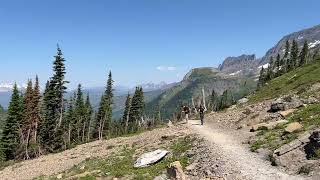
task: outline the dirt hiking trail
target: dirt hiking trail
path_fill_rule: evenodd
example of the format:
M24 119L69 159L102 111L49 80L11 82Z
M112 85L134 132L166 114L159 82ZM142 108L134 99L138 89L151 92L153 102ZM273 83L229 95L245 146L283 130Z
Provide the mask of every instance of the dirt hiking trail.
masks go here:
M203 126L200 125L200 121L196 120L188 120L189 127L206 140L211 143L212 151L219 156L221 161L223 161L223 168L228 169L226 173L235 172L235 174L226 174L226 179L250 179L269 180L273 179L278 180L284 180L307 179L297 176L289 175L273 166L269 162L265 160L257 154L250 151L242 142L247 136L246 132L241 132L237 130L217 128L216 124L211 122L207 123Z

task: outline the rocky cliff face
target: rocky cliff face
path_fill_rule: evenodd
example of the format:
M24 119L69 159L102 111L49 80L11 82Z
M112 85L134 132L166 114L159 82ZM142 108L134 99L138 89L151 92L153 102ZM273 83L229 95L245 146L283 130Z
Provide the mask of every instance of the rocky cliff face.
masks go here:
M296 32L290 34L283 37L275 46L268 50L265 56L261 58L261 60L260 64L264 64L268 62L271 56L276 57L278 53L283 56L285 50L285 46L287 39L290 43L293 40L297 41L298 45L301 50L302 47L304 42L307 41L309 45L311 52L315 52L315 51L320 49L320 25L318 25L311 28L306 29Z
M240 74L244 74L250 71L253 71L257 69L259 62L256 58L254 54L250 55L247 55L243 54L243 55L235 57L228 57L223 61L222 65L219 66L219 70L227 74L234 75Z

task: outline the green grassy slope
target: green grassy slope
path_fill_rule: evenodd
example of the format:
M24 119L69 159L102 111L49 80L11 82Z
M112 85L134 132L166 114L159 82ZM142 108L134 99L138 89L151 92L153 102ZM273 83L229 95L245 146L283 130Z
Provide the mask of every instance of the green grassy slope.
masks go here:
M320 57L313 62L313 63L303 66L283 75L274 79L269 82L263 87L253 95L250 98L250 102L254 103L269 99L275 98L285 94L296 93L301 94L305 93L305 90L315 83L320 82Z

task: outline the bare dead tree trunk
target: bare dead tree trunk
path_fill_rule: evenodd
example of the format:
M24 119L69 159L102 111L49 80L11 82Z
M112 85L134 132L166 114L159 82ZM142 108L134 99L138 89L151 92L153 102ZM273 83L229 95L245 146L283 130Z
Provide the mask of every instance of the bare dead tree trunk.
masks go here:
M71 125L69 122L68 129L68 144L70 147L71 141Z
M101 133L102 135L102 118L99 123L99 130L98 128L99 136L99 140L102 140L101 136L102 137Z
M84 121L83 125L82 134L82 142L85 142L85 131L86 123Z
M90 138L91 124L91 118L89 118L88 132L87 135L87 142L90 142Z
M25 144L25 159L30 159L28 152L29 141L30 135L30 130L31 132L30 127L27 132L27 136Z
M106 115L107 117L107 110L104 115L104 116L101 127L101 139L100 140L104 139L103 138L103 134L105 125L105 122L107 118Z
M35 126L34 135L34 142L37 143L37 134L38 126L38 122L35 122Z
M205 96L205 92L203 87L202 89L203 101L203 105L205 109L206 110L207 110Z

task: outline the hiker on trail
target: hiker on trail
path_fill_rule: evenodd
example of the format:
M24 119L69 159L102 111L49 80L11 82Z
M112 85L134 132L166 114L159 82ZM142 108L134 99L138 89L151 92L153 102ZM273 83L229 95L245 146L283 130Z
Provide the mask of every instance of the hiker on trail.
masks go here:
M199 110L198 110L200 115L201 125L204 125L204 115L206 111L206 108L202 105L200 105Z
M188 106L182 106L182 112L186 113L185 114L185 118L187 124L188 122L190 110Z

